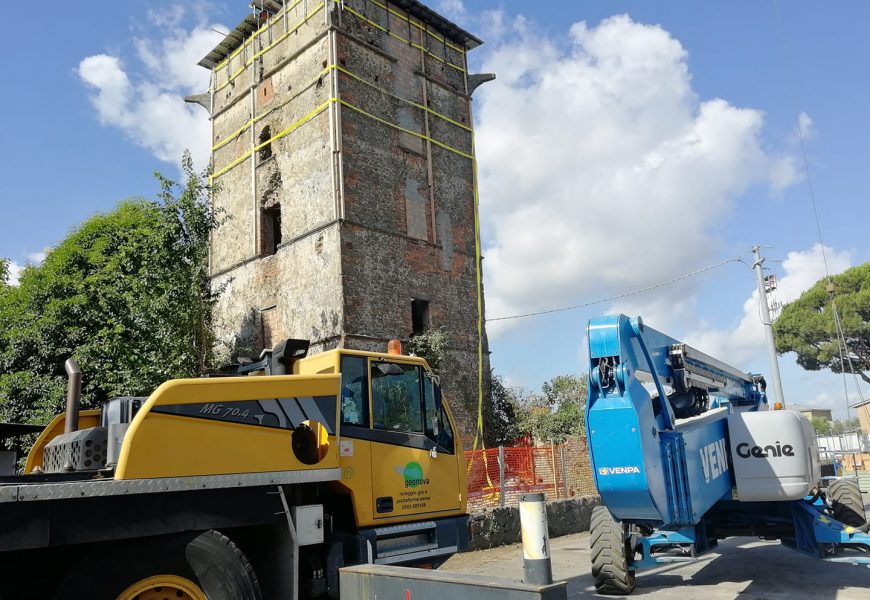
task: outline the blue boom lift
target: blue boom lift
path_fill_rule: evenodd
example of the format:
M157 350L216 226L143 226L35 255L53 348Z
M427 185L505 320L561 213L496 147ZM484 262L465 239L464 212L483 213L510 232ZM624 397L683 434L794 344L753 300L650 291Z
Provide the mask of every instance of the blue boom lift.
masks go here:
M764 379L738 370L644 325L641 319L619 315L591 319L587 329L590 362L586 425L592 466L603 505L593 512L591 537L593 574L598 593L623 595L634 591L636 570L693 559L717 546L717 540L732 536L753 536L779 540L786 546L821 559L870 566L870 545L861 493L853 479L838 479L824 491L819 489L819 459L812 428L801 414L786 410L768 410Z

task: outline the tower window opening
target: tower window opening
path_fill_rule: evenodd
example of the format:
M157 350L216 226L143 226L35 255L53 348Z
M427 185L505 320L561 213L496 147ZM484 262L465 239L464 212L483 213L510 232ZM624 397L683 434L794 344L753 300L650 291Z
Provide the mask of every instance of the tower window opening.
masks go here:
M261 249L263 255L274 255L280 245L282 240L281 231L281 213L280 204L276 204L262 210L261 229Z
M259 136L259 157L261 161L269 158L272 156L271 133L270 125L266 125L262 130Z
M411 305L412 327L412 335L418 335L426 332L429 328L429 300L412 299Z

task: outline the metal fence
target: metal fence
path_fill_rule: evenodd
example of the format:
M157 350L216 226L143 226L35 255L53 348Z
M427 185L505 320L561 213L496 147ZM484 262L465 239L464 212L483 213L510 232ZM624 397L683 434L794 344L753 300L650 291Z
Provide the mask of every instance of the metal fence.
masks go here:
M544 492L548 500L597 494L591 472L585 437L568 438L565 443L533 447L500 447L466 452L468 479L468 502L470 511L483 508L516 505L522 494L533 492Z

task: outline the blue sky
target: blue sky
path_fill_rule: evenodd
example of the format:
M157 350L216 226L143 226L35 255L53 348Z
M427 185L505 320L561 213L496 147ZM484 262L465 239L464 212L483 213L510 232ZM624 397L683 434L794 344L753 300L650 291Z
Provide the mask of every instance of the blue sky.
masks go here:
M713 3L625 1L545 2L432 0L432 4L488 42L470 55L474 70L495 70L500 78L475 95L489 314L494 317L577 304L643 287L731 257L748 258L752 244L762 244L782 282L781 299L790 300L824 273L796 127L801 114L829 265L835 271L870 260L867 238L870 138L866 57L870 55L870 5L864 2L780 2L784 40L779 37L774 1ZM65 236L78 222L124 198L155 194L154 169L175 176L181 148L206 148L201 116L179 102L182 95L204 90L207 73L195 65L203 50L221 38L209 29L227 30L247 14L247 2L166 2L53 3L37 29L13 26L7 33L8 47L24 49L0 64L3 146L0 167L4 219L0 220L0 253L22 266ZM493 367L512 383L534 389L551 376L583 369L583 327L588 317L615 309L642 314L647 322L746 370L768 372L752 297L754 278L743 265L729 264L705 275L620 302L490 327ZM844 409L841 377L802 372L789 355L781 359L788 401ZM3 22L19 22L21 9L5 2L0 7ZM523 149L509 157L502 152L518 143Z

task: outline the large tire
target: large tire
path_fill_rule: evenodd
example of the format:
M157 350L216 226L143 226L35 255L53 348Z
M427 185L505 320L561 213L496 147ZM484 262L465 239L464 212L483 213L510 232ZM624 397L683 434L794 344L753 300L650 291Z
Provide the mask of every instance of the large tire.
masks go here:
M857 528L863 527L866 522L866 515L862 496L857 481L850 479L838 479L829 484L827 491L827 496L831 504L832 516L843 524Z
M635 588L635 575L630 563L634 553L629 549L625 528L622 524L614 520L606 507L598 506L593 509L591 520L591 544L592 573L596 589L599 594L612 595L627 595L632 593Z
M209 600L262 600L260 586L251 564L238 547L227 537L215 530L149 538L105 546L89 553L73 566L56 591L55 598L66 600L88 599L115 600L119 598L138 597L130 591L144 586L151 590L155 581L165 580L169 589L176 590L172 585L178 585L179 598L198 598L201 593ZM181 589L185 580L196 591L185 594Z

